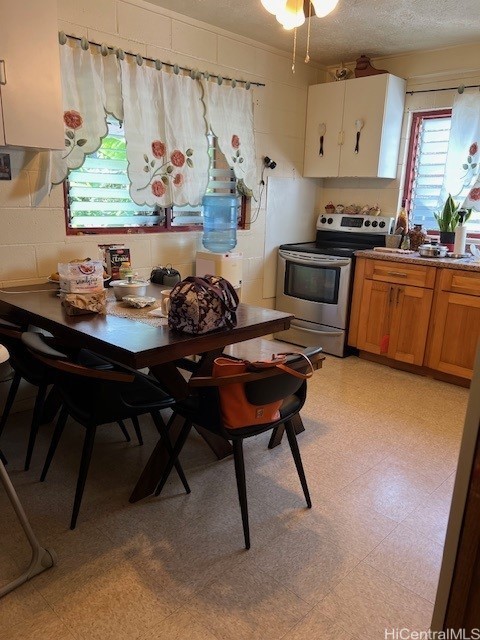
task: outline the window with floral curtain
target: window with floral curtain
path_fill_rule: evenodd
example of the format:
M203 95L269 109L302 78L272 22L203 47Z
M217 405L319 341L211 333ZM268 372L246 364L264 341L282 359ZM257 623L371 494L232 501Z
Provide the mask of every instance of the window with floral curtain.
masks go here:
M472 213L467 225L469 231L479 233L480 229L480 92L460 94L456 96L453 107L451 125L444 180L440 197L439 208L441 207L450 193L461 208L472 209Z
M218 144L229 165L233 170L237 179L242 180L246 188L255 191L258 185L253 120L253 100L251 91L209 81L204 79L202 82L205 94L206 118L213 134L218 140Z
M90 216L102 218L101 226L115 226L111 221L115 216L127 221L138 220L140 226L172 229L175 211L195 212L195 225L202 221L201 205L203 197L210 187L212 175L217 169L212 163L212 140L226 159L234 174L234 186L240 178L248 186L256 186L256 171L251 92L242 88L234 89L235 83L225 86L199 80L197 74L184 75L147 64L140 56L123 55L117 56L107 47L88 46L86 40L79 44L69 40L60 47L64 108L65 150L51 152L50 182L57 185L67 179L67 231L74 216L91 228ZM122 224L119 219L118 229L128 225ZM219 133L212 137L214 127Z

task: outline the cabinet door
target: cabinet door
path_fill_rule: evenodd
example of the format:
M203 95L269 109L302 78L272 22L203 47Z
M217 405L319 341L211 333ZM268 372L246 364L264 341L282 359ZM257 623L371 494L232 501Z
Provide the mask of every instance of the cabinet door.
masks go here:
M409 286L404 287L396 286L392 298L392 305L393 309L388 356L395 360L417 365L423 365L433 294L433 290Z
M345 90L345 82L337 82L309 86L305 142L304 170L303 175L307 177L334 177L339 175L340 148L339 137L342 127L342 118ZM323 139L323 156L320 152L321 145L320 134L322 124L325 128Z
M4 60L6 81L0 88L0 95L3 120L4 138L2 144L30 147L62 149L64 140L58 43L57 6L56 0L23 0L16 2L9 0L0 0L0 60Z
M476 350L480 335L480 297L448 292L439 292L434 309L434 326L430 344L428 366L433 369L466 378L472 378Z
M362 293L358 326L357 349L364 350L372 353L385 355L389 352L390 330L392 317L392 302L395 290L394 286L387 283L365 280Z
M345 102L343 121L343 142L340 161L339 176L368 177L376 177L378 173L379 158L381 143L388 74L382 74L374 76L346 81ZM360 120L363 122L358 147L358 154L355 151L357 132L356 122Z

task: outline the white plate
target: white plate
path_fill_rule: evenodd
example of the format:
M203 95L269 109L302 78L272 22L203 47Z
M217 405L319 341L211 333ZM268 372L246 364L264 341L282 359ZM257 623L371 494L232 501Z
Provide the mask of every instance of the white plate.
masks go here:
M122 300L129 306L136 308L143 308L151 305L156 302L156 298L152 297L144 296L140 296L126 295L128 296L123 296Z

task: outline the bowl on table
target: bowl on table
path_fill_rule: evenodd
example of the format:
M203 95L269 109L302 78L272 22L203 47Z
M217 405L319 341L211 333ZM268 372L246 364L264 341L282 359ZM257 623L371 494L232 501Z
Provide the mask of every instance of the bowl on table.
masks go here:
M145 296L148 284L146 281L138 280L112 280L109 287L113 287L115 296L118 301L122 301L125 296L132 296L141 297Z

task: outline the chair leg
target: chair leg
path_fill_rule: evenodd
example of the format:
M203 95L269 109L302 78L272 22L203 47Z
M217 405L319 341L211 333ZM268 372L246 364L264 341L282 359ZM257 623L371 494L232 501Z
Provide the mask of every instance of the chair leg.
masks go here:
M246 484L243 449L243 443L242 439L233 439L233 449L238 495L241 511L245 543L245 547L248 551L250 547L250 538L249 527L248 510Z
M84 490L89 467L96 433L96 426L92 427L87 427L85 437L81 460L80 467L75 496L70 528L71 530L75 529L76 524L80 508Z
M132 416L131 418L138 441L139 445L141 446L144 444L141 430L138 418L137 416Z
M293 423L290 421L286 421L285 427L290 447L303 490L308 508L312 508L312 504L307 483L302 461L301 458L297 440Z
M170 458L167 463L163 474L159 482L155 491L155 496L158 496L163 488L174 466L190 432L193 425L191 422L186 420L174 446L170 454ZM171 443L168 437L168 442L165 442L168 452L168 445L171 449ZM188 486L188 490L186 489L187 493L190 493L190 489Z
M0 449L0 461L5 465L9 464L8 463L8 462L1 450Z
M131 440L130 436L123 421L120 420L116 423L119 425L122 432L125 438L126 442L130 442Z
M68 413L66 409L62 406L60 413L58 417L56 425L47 455L42 472L40 477L40 481L43 482L45 479L50 465L54 455L65 426L68 417Z
M15 372L12 380L2 416L0 423L0 436L1 436L9 415L11 408L12 408L21 379L21 375Z
M158 412L152 412L151 416L170 456L172 458L174 454L174 449L172 446L168 431L162 418ZM187 494L192 493L183 470L183 468L178 458L179 453L175 456L173 460L175 468L184 487ZM163 488L164 482L160 490ZM169 472L170 474L171 468Z
M24 470L27 471L29 470L34 447L39 428L41 421L47 389L47 384L39 386L35 402L32 419L25 463Z

